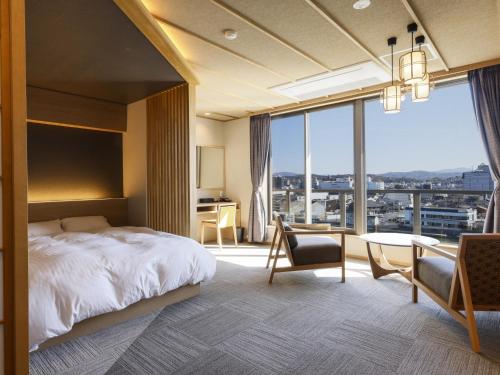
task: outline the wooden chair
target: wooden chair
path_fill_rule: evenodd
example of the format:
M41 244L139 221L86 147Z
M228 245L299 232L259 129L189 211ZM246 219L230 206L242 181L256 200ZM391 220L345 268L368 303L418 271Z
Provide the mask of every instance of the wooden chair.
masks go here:
M205 227L214 228L217 233L217 242L221 250L222 248L222 238L221 229L228 228L232 227L233 231L234 241L236 248L238 245L237 239L236 222L236 217L237 207L236 203L222 203L217 206L217 215L216 219L202 220L201 225L201 244L204 244Z
M418 288L423 291L468 330L471 345L473 352L481 352L474 311L500 311L500 234L463 234L460 239L457 255L451 254L441 249L413 241L413 269L412 273L413 293L413 302L418 303ZM422 250L426 250L440 256L422 256Z
M345 283L345 236L346 230L343 228L332 230L304 230L308 225L301 225L301 230L293 230L289 225L284 223L279 215L275 216L276 228L275 234L268 259L268 264L273 258L273 263L269 280L271 284L275 273L283 272L341 267L342 271L341 281ZM285 257L290 261L290 266L284 267L277 267L277 259ZM319 235L329 235L331 234L341 234L341 243L330 237ZM272 252L276 239L279 239L274 256ZM284 245L284 254L280 254L282 245Z

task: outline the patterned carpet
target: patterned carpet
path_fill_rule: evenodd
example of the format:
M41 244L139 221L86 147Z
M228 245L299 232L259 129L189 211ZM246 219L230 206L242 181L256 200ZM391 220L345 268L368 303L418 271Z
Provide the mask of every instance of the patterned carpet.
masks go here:
M500 313L481 313L477 315L483 352L480 356L470 350L467 332L421 292L419 304L412 304L410 284L402 277L394 276L374 281L366 262L348 261L346 284L339 283L340 270L323 270L278 274L270 287L267 283L268 271L264 269L266 250L248 246L237 249L227 247L223 252L211 247L218 260L216 279L202 285L201 295L158 312L49 349L31 354L30 370L32 374L241 374L500 374Z

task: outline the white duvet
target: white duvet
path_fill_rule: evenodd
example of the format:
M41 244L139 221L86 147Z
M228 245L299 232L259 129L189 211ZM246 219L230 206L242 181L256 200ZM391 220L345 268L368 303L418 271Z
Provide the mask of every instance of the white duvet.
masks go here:
M122 309L142 299L157 296L188 284L194 284L211 279L215 272L216 264L214 256L194 240L140 227L111 227L95 233L67 232L52 236L42 236L30 238L29 245L29 313L30 347L33 351L45 340L68 332L74 324L82 320L101 314Z

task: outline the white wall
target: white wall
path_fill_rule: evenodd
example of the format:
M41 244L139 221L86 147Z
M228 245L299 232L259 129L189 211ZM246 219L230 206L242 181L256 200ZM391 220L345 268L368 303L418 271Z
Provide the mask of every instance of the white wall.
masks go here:
M127 105L127 131L123 137L123 163L124 195L128 198L129 222L130 225L139 226L146 226L147 222L147 120L146 99Z

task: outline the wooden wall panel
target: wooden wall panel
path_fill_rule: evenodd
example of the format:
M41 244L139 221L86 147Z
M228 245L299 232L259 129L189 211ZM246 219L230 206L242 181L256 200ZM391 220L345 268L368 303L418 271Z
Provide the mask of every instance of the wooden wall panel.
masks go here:
M28 119L32 122L36 122L74 126L99 130L125 132L127 125L127 106L122 104L75 95L28 86L27 91L28 99Z
M190 182L189 149L190 145L189 118L189 88L186 83L147 100L147 192L148 214L148 226L154 229L185 236L190 236Z
M1 69L1 117L2 213L2 234L4 319L3 359L5 363L0 363L0 372L7 374L29 374L28 331L28 256L27 233L27 190L26 121L25 20L24 0L0 0L0 34L1 47L0 51Z

